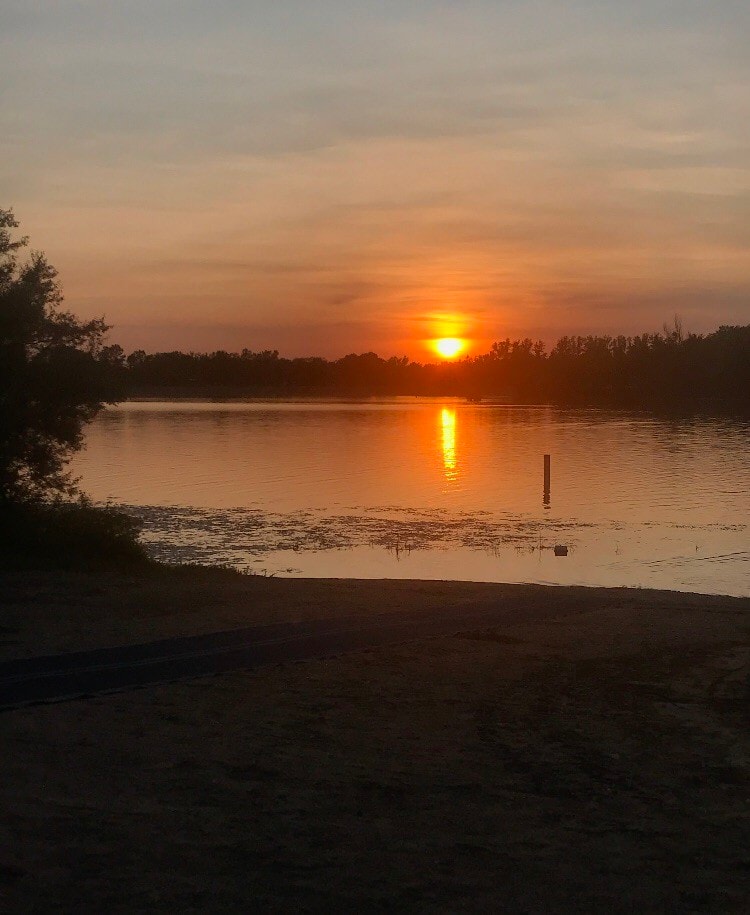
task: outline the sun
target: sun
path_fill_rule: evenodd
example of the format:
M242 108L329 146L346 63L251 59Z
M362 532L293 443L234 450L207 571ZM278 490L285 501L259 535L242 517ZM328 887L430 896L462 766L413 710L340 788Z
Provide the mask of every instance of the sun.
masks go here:
M433 345L437 353L444 359L451 359L455 357L464 350L466 344L465 340L458 338L441 338L434 341Z

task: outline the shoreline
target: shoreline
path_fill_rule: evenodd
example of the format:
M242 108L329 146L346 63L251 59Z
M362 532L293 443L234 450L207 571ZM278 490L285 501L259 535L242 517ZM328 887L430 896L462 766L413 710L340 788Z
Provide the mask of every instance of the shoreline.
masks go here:
M545 604L564 609L574 604L584 610L649 606L668 611L685 608L750 610L750 597L638 588L418 579L290 578L245 574L216 566L164 565L151 561L143 568L117 574L39 570L0 570L3 594L0 630L0 660L8 660L177 637L201 635L223 630L270 623L336 619L402 611L427 612L435 606L479 610L500 605L515 606L521 621L529 614L536 619Z
M659 402L645 403L640 401L596 402L584 400L557 401L536 399L525 401L510 394L495 393L477 396L467 393L370 393L255 391L243 389L174 387L148 389L132 392L119 403L170 403L183 404L195 402L204 403L317 403L397 403L410 400L418 402L453 402L463 405L485 407L505 407L519 409L545 409L561 411L594 411L689 419L705 416L718 416L743 420L750 418L750 409L742 398L734 402L690 399L671 402Z

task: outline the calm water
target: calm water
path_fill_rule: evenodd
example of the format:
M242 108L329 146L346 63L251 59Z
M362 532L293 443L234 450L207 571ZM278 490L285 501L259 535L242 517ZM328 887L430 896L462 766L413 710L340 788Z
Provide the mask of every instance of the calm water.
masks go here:
M750 423L720 419L663 420L648 416L600 411L571 411L401 398L387 401L329 402L128 403L105 411L88 431L87 448L73 465L87 493L127 506L145 520L145 539L155 556L174 561L222 562L268 574L349 577L390 577L628 585L744 595L750 593ZM552 481L548 505L543 495L543 454L552 455ZM568 546L568 556L554 556L554 545Z

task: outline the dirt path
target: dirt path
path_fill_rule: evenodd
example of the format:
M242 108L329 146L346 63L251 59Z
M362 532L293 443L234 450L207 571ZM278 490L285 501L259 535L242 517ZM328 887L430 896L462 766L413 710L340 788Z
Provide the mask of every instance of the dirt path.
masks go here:
M124 646L0 662L0 710L7 710L41 702L57 702L162 683L252 669L267 664L322 658L353 651L374 648L507 623L512 612L503 606L481 610L426 611L419 614L373 614L365 619L361 617L273 624ZM550 614L561 611L553 607Z

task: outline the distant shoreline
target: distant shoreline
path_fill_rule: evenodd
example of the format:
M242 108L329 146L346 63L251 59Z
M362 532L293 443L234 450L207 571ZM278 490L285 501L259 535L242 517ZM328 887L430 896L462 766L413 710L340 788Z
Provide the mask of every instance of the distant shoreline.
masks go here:
M418 393L406 392L392 393L344 392L333 390L299 390L234 388L216 387L198 387L194 388L178 386L174 387L139 389L129 392L126 399L131 402L162 400L193 400L197 399L214 400L250 399L269 400L327 400L344 402L367 400L385 400L391 398L413 398L427 401L450 400L462 403L477 400L483 403L493 403L513 405L515 401L510 395L500 394L478 398L470 398L462 394ZM523 406L553 406L553 403L533 402L517 404Z
M274 403L290 403L325 402L334 403L391 402L406 398L427 404L445 402L475 406L498 406L525 409L590 410L618 413L630 413L672 417L705 415L710 416L723 416L745 420L750 419L750 404L743 402L723 402L697 399L673 402L619 404L543 401L538 400L524 401L508 395L489 395L477 398L457 394L389 393L359 393L251 390L240 388L179 388L146 389L130 392L120 403L187 402L206 402L210 403L256 401Z
M723 326L707 336L684 332L678 318L661 332L629 336L562 336L548 353L544 341L499 339L487 353L435 363L412 362L407 356L384 359L373 352L351 353L334 361L317 356L286 358L276 350L229 352L169 352L147 353L141 349L128 355L118 348L119 372L124 391L147 396L395 396L402 394L499 399L520 402L620 408L736 408L746 403L750 390L750 326Z

